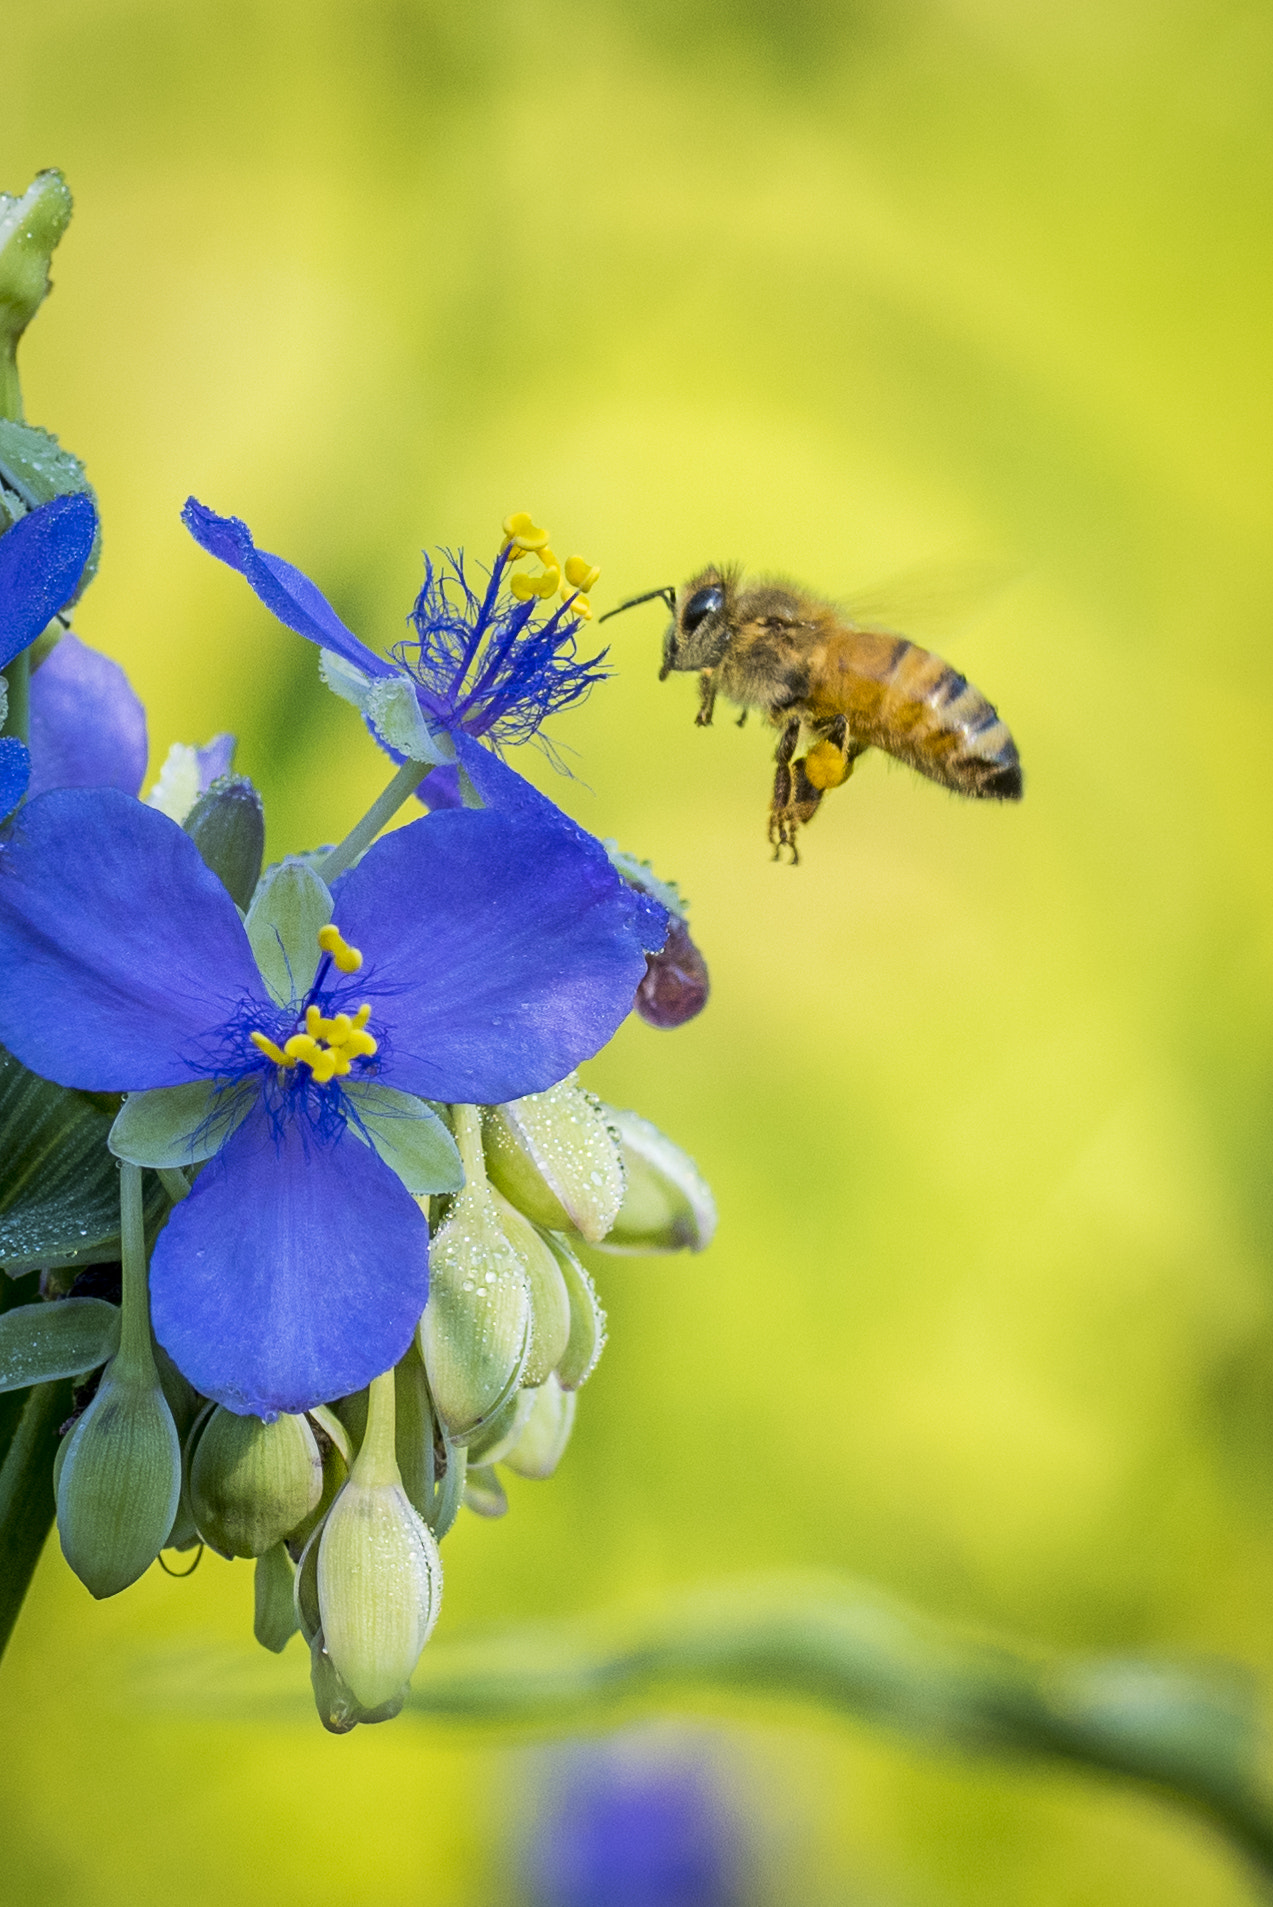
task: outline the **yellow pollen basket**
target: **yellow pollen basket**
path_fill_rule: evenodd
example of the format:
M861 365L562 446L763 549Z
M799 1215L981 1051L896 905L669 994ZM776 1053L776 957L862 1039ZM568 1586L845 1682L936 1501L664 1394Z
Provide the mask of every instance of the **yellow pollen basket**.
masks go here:
M325 1017L318 1006L311 1003L306 1009L304 1030L292 1034L282 1046L260 1031L252 1031L249 1038L259 1051L285 1071L303 1063L308 1066L317 1085L350 1074L354 1059L373 1056L378 1050L378 1040L366 1030L371 1013L370 1003L363 1003L352 1017L347 1012ZM327 925L318 934L319 946L343 973L357 972L362 964L362 953L347 944L334 926Z
M559 592L568 613L582 619L592 619L593 612L586 593L599 579L600 569L581 556L570 556L563 566L551 548L549 531L537 526L528 511L511 512L503 521L504 540L500 553L507 553L509 562L515 563L530 555L538 556L542 571L537 575L521 573L509 577L509 588L516 601L527 603L536 598L546 599Z

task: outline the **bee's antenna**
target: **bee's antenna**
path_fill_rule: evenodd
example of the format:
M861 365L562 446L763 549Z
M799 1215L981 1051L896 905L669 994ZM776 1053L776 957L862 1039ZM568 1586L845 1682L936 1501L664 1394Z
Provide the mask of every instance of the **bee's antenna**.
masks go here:
M663 588L653 590L623 603L599 618L598 623L603 622L613 616L652 600L659 599L664 601L670 613L675 614L675 586L668 586Z

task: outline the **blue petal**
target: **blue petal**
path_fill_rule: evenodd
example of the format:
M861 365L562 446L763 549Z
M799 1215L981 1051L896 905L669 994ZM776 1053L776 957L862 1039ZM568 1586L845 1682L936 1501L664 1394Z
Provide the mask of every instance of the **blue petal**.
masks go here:
M175 1084L219 1070L209 1037L258 1001L268 1025L273 1014L236 909L221 881L206 867L192 839L167 817L115 789L71 789L45 793L19 810L0 849L0 1039L26 1066L58 1084L100 1091L128 1091Z
M611 865L601 843L488 749L461 733L453 736L458 758L486 807L536 820L543 827L556 829L580 851ZM670 919L666 909L651 897L620 883L629 897L633 930L647 954L661 951L667 939Z
M0 740L0 818L9 815L22 799L28 785L31 769L30 757L27 748L18 738L3 736Z
M136 796L142 784L148 753L145 711L120 665L69 634L63 637L31 677L30 716L33 796L53 788L111 786Z
M152 1316L157 1337L196 1389L242 1415L298 1412L361 1388L404 1356L428 1294L428 1229L422 1213L395 1175L350 1132L322 1144L302 1120L289 1120L278 1133L259 1105L200 1176L190 1197L175 1207L155 1247L151 1272Z
M199 785L201 793L207 792L213 782L230 773L237 744L237 738L234 734L223 732L213 737L205 746L196 750L199 773Z
M298 569L277 556L258 550L246 525L238 518L220 516L191 496L181 514L190 533L205 550L242 574L265 606L288 627L373 676L391 676L398 673L394 666L365 646L341 620L316 586Z
M424 779L417 790L417 796L423 805L431 811L461 808L463 804L456 764L445 764L433 769Z
M59 496L20 519L0 539L0 668L6 667L74 596L92 547L97 525L96 507L86 493Z
M344 992L372 1004L371 1029L381 1041L384 1082L433 1100L491 1104L545 1089L606 1043L628 1012L646 967L636 901L590 836L581 849L568 830L535 816L484 809L436 813L384 837L335 886L334 920L347 941L364 952L364 967Z

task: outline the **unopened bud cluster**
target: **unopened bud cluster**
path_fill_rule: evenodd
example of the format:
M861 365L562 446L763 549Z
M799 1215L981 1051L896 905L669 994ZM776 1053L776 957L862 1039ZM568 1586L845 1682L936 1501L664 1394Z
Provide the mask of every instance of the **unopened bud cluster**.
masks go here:
M264 1647L279 1652L299 1628L310 1650L313 1689L320 1717L333 1733L396 1715L441 1603L440 1544L463 1507L490 1518L507 1511L506 1477L550 1478L571 1439L577 1393L595 1367L605 1341L605 1315L580 1250L651 1255L705 1247L716 1223L710 1192L687 1156L646 1120L604 1107L572 1078L543 1093L501 1106L446 1109L466 1173L461 1191L432 1201L431 1291L415 1340L401 1363L363 1391L307 1412L266 1421L201 1400L148 1340L142 1291L124 1290L124 1336L87 1406L67 1429L55 1474L59 1529L66 1558L95 1596L110 1596L137 1579L164 1549L210 1548L224 1556L256 1559L255 1635ZM68 1342L114 1307L75 1297L56 1307Z

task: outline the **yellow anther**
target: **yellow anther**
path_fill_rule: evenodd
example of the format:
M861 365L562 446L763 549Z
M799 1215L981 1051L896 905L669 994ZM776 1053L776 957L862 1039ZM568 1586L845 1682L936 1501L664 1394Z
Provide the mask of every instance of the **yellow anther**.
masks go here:
M320 949L330 955L340 972L351 973L359 971L363 963L363 956L359 950L347 944L334 924L328 924L319 930L317 938Z
M340 1045L345 1043L353 1027L353 1022L348 1014L340 1013L324 1023L323 1035L331 1044Z
M317 1039L308 1033L297 1032L285 1042L284 1051L287 1060L293 1064L303 1061L312 1065L323 1050Z
M529 513L523 511L512 513L503 520L503 529L507 545L517 545L519 553L543 549L549 542L549 530L537 527Z
M369 1003L364 1003L358 1010L354 1018L353 1024L355 1029L361 1031L368 1023L371 1013L371 1007Z
M589 599L580 593L565 603L564 607L565 611L584 620L591 620L593 615L592 608Z
M264 1055L280 1066L289 1067L295 1063L274 1041L260 1031L251 1031L250 1039Z
M565 579L574 589L585 592L591 590L598 580L601 572L599 567L588 563L587 559L576 555L568 558L564 566Z
M306 1010L306 1031L311 1038L318 1039L323 1037L323 1017L319 1008L311 1003Z
M560 585L560 570L555 566L534 577L521 574L513 575L510 582L510 589L515 598L522 602L529 602L533 597L546 598L556 593Z

